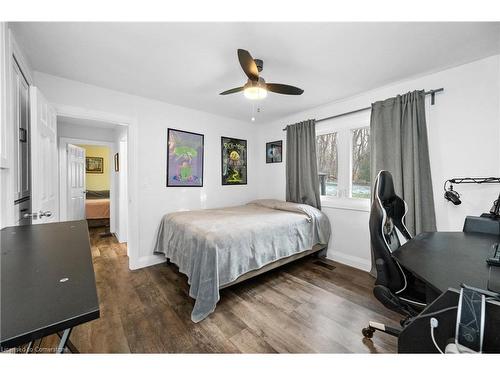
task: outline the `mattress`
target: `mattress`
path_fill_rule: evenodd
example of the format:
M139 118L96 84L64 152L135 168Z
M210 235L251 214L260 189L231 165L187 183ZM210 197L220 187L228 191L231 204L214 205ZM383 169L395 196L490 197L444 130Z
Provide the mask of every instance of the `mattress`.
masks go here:
M258 200L242 206L172 213L165 215L161 221L154 250L155 254L162 254L179 267L179 271L187 275L190 286L189 295L196 300L191 316L193 322L199 322L213 312L220 297L219 292L220 287L232 282L245 273L256 270L278 260L312 249L315 244L327 244L330 236L330 224L326 215L317 209L307 205L273 200Z
M86 199L85 205L86 217L88 219L104 219L110 217L110 198L103 198L101 199Z

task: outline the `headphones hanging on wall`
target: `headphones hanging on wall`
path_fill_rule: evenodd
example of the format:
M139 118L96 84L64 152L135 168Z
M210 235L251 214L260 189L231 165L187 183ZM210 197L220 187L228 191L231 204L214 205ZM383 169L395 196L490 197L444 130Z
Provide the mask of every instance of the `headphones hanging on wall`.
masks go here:
M463 178L453 178L445 181L444 186L444 198L448 201L452 202L454 205L458 205L462 204L459 193L453 189L453 184L469 183L481 184L500 183L500 177L482 177L476 178L467 177ZM491 214L496 217L500 216L500 194L499 198L495 201L491 210L490 211ZM446 187L449 182L449 188Z
M460 195L457 191L453 190L453 185L451 184L447 191L446 187L446 180L445 185L445 189L444 198L448 201L452 202L455 205L459 205L462 203L460 199Z

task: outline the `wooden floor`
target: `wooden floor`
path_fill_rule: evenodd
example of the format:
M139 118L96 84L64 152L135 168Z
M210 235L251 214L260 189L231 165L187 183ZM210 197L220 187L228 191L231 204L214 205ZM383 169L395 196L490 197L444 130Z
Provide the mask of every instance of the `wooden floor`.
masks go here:
M92 253L101 310L101 319L76 327L70 338L82 353L265 353L371 353L396 352L396 338L376 332L373 341L362 338L361 329L371 320L394 325L400 317L384 308L372 295L373 280L367 273L330 261L320 261L311 256L256 278L221 291L221 298L214 313L197 325L189 319L194 302L188 295L187 279L174 265L166 263L134 271L129 271L125 245L117 243L115 237L99 238L100 228L92 228L91 233ZM56 341L53 337L44 339L44 348Z

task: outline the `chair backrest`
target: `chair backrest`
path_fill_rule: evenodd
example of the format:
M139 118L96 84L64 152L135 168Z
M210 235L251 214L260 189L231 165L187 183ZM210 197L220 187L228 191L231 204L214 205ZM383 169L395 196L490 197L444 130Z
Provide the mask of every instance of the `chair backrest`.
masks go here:
M372 249L374 256L377 273L376 285L382 285L387 287L394 293L398 293L406 288L406 276L403 270L392 256L392 252L401 246L402 243L412 238L404 223L404 218L407 211L407 206L403 199L395 194L392 176L389 171L380 171L376 179L374 188L373 201L370 214L369 226Z

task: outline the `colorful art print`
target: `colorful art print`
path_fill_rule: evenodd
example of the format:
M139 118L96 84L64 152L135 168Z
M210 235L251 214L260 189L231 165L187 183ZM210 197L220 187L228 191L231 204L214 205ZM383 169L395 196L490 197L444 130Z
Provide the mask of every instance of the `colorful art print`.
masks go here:
M221 137L221 141L222 181L222 185L247 185L247 141L244 140L226 137Z
M278 141L270 142L266 143L266 163L281 163L282 161L282 141L280 140Z
M167 177L167 187L203 187L203 181L204 135L175 129L168 128L168 136Z
M103 173L103 158L101 157L86 157L86 173L101 174Z

